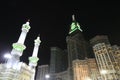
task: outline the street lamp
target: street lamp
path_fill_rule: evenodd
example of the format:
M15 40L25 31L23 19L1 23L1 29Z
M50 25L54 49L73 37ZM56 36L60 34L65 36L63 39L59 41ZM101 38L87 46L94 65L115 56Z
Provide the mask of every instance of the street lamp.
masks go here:
M50 77L49 73L48 75L47 73L45 76L46 79L49 79Z
M4 53L5 63L8 61L9 58L10 60L12 57L10 53L6 53L5 55Z
M84 80L90 80L92 79L88 77Z
M4 56L5 60L6 58L5 63L7 63L6 66L8 68L12 67L11 66L11 64L8 64L7 61L12 58L11 54L9 53L8 53L4 54Z
M101 75L103 75L105 79L106 80L106 78L107 70L104 70L104 69L100 71Z
M11 54L8 53L4 55L4 58L9 59L13 58L12 57Z
M100 73L104 75L107 74L107 70L101 70Z

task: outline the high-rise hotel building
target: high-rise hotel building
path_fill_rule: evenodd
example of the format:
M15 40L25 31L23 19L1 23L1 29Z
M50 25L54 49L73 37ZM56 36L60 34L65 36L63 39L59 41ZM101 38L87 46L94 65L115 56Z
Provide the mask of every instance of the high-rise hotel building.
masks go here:
M114 45L112 47L114 54L114 56L117 62L116 65L117 63L116 67L120 69L120 46ZM118 70L119 75L120 74L120 70Z
M69 80L73 80L73 74L74 76L73 69L72 61L77 59L82 60L84 60L87 56L89 53L90 52L89 47L90 46L88 42L84 39L84 37L82 33L82 30L79 24L75 19L74 14L72 17L72 21L73 20L71 25L70 28L69 34L66 38L67 45L68 57L68 72Z
M111 46L107 36L103 35L99 36L99 35L90 40L93 47L93 49L97 63L99 70L99 71L101 74L101 78L104 80L119 80L120 78L119 71L120 69L119 70L120 65L119 67L116 57L118 56L115 57L115 55L120 55L116 53L119 53L119 49L116 48L118 47L114 47L114 48Z

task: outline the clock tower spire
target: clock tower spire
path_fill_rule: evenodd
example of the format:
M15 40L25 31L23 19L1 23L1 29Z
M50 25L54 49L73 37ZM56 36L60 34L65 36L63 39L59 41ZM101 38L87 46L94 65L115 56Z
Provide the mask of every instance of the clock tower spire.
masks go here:
M79 23L75 20L75 16L73 14L72 17L72 25L71 23L69 34L70 34L78 30L82 32L82 28L81 30Z

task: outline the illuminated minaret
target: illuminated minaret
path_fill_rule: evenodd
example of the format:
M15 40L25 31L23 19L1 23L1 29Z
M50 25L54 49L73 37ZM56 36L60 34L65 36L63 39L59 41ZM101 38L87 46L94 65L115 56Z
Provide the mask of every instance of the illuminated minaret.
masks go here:
M18 40L15 44L14 42L12 46L13 48L11 52L11 54L12 58L8 60L7 65L7 67L11 68L9 67L17 68L14 66L18 66L17 65L20 60L20 56L22 56L22 54L26 47L24 44L26 37L27 33L28 33L30 28L29 21L27 22L26 23L22 25L22 30L21 28L22 31Z
M39 59L38 56L37 58L39 46L41 42L39 35L35 41L34 39L34 48L33 53L31 57L29 57L29 65L32 69L33 67L34 72L31 80L34 80L35 74L35 69L37 65L37 63Z

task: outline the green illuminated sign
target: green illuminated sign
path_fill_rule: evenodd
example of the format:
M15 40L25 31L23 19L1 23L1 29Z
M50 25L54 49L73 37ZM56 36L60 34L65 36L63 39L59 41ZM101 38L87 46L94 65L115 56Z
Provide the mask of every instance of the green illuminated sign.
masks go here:
M71 25L71 29L72 31L75 27L76 29L76 27L75 23L72 23Z

